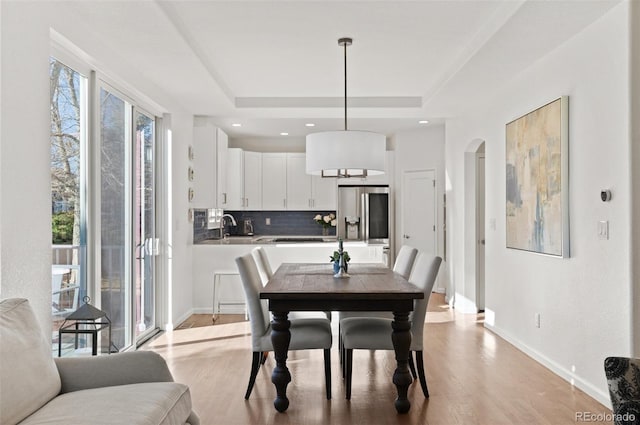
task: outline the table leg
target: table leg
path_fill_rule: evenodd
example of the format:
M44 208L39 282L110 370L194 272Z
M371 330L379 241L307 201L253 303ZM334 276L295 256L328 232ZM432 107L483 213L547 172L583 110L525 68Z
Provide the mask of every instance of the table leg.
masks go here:
M408 320L409 312L394 312L394 319L392 323L392 340L396 357L397 367L393 376L393 383L397 386L398 396L395 402L396 410L400 413L407 413L410 408L410 402L407 397L408 388L412 381L411 375L408 366L409 352L411 341L411 335L410 331L411 325Z
M290 330L290 322L288 319L288 312L273 312L272 330L271 337L276 365L272 373L272 381L276 388L277 396L274 401L274 405L277 411L284 412L289 407L289 401L286 395L286 387L291 380L291 376L286 364L287 355L291 337Z

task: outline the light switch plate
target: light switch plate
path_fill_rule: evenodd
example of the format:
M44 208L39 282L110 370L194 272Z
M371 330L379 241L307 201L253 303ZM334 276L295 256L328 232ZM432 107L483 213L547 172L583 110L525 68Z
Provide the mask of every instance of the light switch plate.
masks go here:
M609 236L608 221L599 221L598 224L598 238L602 240L608 240Z

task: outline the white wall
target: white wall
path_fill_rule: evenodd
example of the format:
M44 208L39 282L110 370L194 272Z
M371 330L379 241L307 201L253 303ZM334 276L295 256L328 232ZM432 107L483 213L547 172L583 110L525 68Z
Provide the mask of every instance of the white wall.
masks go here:
M190 239L192 234L187 215L187 148L192 138L192 116L180 109L177 101L168 97L161 89L154 87L131 66L119 60L117 52L110 51L102 42L100 35L91 30L91 23L69 25L73 20L73 4L61 2L12 2L0 1L1 15L1 73L2 107L0 114L2 123L0 169L1 180L0 231L0 298L22 297L30 299L43 329L49 329L51 309L51 227L49 135L49 78L50 28L54 29L84 51L86 57L112 80L123 81L129 85L124 89L136 88L144 103L172 114L173 158L173 201L170 205L173 219L171 223L174 240L165 241L172 249L172 273L178 289L173 291L169 322L185 315L192 308L191 301L192 284Z
M630 351L630 246L631 242L629 138L629 3L623 2L602 18L514 78L480 109L447 123L446 139L447 206L451 252L448 268L456 292L465 280L464 209L474 207L464 203L464 152L471 141L478 138L486 141L486 220L496 219L495 231L486 224L486 325L524 351L605 404L609 399L603 371L603 359L609 355L628 355ZM570 160L569 181L571 259L559 259L505 248L505 124L561 95L569 95ZM596 230L598 220L608 220L610 224L610 240L598 240ZM612 202L604 203L599 200L600 188L610 188L614 194ZM541 313L541 328L535 328L534 313Z
M632 176L632 190L631 195L633 200L632 217L640 217L640 167L636 166L640 163L640 121L636 118L640 116L640 68L640 25L636 25L640 20L640 2L631 2L630 7L631 11L629 19L629 23L637 23L631 26L631 46L630 51L632 55L631 60L630 75L635 76L631 81L631 104L630 117L636 117L631 120L631 163L635 165L631 168ZM640 306L640 224L632 221L633 232L632 237L632 268L633 296L631 300L632 306ZM633 357L640 357L640 307L635 307L633 311L632 322L633 342Z
M32 3L0 2L2 13L0 26L2 34L1 44L2 64L1 74L2 97L1 114L2 126L0 138L2 153L0 161L2 211L0 226L1 251L0 256L0 298L20 297L29 299L43 328L49 330L51 321L51 209L49 141L49 80L48 75L49 31L45 15L38 13L39 5Z
M404 171L428 170L435 170L436 182L437 212L436 216L437 240L437 254L444 258L444 235L443 228L445 219L444 214L443 196L445 192L445 164L444 160L445 144L445 125L433 125L420 130L399 133L394 136L395 148L395 233L395 249L397 253L403 243L401 229L402 216L401 211L403 198L402 189L403 175ZM435 290L442 292L450 285L444 261L439 272Z

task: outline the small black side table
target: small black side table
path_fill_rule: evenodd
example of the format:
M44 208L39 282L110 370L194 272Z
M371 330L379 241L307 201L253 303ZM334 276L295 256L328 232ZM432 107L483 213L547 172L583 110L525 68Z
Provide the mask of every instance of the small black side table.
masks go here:
M58 331L58 356L61 357L62 351L62 334L75 334L75 349L78 349L78 338L79 334L92 335L92 355L97 355L98 343L98 332L106 328L108 332L108 353L111 354L111 322L106 313L89 304L89 297L85 297L83 301L85 304L68 316L62 324Z

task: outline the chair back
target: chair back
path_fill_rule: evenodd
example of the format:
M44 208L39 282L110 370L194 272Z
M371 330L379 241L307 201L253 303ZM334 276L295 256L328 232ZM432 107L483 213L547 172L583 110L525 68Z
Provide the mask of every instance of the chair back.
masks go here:
M638 408L640 404L640 359L636 358L618 357L607 357L604 362L604 368L611 400L615 424L640 424L640 412ZM630 415L636 416L632 419Z
M255 261L262 284L264 287L273 274L267 255L265 251L262 247L255 247L251 253Z
M260 338L267 332L270 321L267 300L260 300L259 295L260 291L263 287L254 258L250 253L235 259L241 279L246 301L249 316L252 335L252 347L259 347Z
M416 300L414 304L414 310L411 315L412 347L416 347L422 350L423 342L423 334L426 312L429 299L442 261L441 257L435 256L435 257L425 253L420 253L416 258L414 267L409 278L409 282L421 289L424 293L424 298Z
M405 279L409 278L415 259L418 253L418 250L414 248L407 245L403 245L398 253L393 269L393 271L398 273L402 275Z

